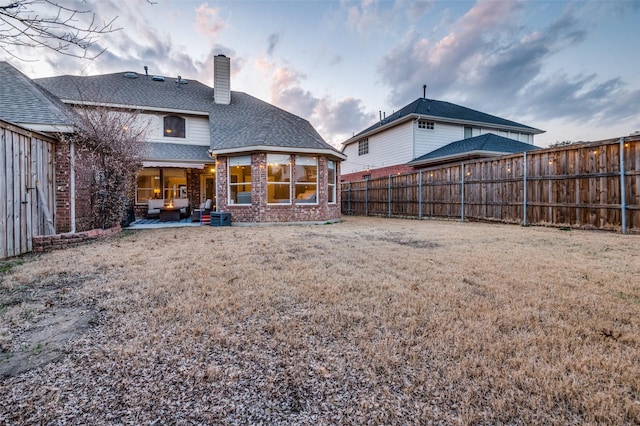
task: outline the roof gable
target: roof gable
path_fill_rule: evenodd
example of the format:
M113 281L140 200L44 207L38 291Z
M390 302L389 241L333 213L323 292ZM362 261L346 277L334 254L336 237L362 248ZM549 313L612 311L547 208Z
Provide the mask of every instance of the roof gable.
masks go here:
M7 62L0 60L0 81L4 82L0 86L0 103L2 107L0 111L0 117L4 120L28 127L39 126L38 130L50 131L59 130L72 125L71 113L67 106L46 90L39 86ZM45 124L48 128L41 128Z
M524 132L529 133L542 133L541 130L499 117L462 106L448 102L424 98L419 98L394 113L357 134L344 144L351 142L361 136L373 132L394 122L399 122L410 117L415 117L422 116L426 118L441 119L449 121L455 121L463 123L472 123L485 124L489 126L515 128L520 129Z

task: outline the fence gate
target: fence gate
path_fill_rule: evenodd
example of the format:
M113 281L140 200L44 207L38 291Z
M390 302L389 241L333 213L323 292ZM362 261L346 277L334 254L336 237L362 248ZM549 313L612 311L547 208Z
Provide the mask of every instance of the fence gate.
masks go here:
M0 259L18 255L32 251L32 236L55 234L53 215L55 210L54 165L55 141L43 135L35 133L0 120Z

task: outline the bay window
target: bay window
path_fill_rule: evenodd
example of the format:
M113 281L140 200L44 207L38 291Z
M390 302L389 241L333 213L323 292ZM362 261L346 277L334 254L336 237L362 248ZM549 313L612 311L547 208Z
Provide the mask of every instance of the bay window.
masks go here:
M318 166L316 157L299 155L295 157L295 191L296 203L304 203L315 204L318 202L317 195Z
M245 156L229 157L228 164L229 175L228 184L228 193L229 195L228 204L234 204L247 205L251 204L252 179L251 162L251 155Z
M289 155L275 154L267 154L267 203L276 204L291 203L291 160Z
M336 204L336 175L337 177L336 168L336 162L332 160L328 160L328 203L332 204Z

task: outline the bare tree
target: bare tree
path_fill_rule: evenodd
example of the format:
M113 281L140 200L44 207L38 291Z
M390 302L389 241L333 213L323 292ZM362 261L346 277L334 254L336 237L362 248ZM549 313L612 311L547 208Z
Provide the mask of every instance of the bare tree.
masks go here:
M114 28L115 17L106 21L100 21L90 9L79 9L76 2L65 0L0 0L0 48L12 56L18 58L13 48L24 47L38 48L43 47L60 53L64 55L82 58L93 59L102 53L105 49L93 54L89 53L89 49L96 41L99 36L117 31L121 28ZM75 5L66 7L64 3Z
M76 146L77 157L75 169L80 181L78 185L79 195L84 192L88 199L84 200L90 207L88 228L106 228L120 224L134 195L136 175L141 165L141 160L145 152L146 146L145 140L150 124L141 117L139 111L116 111L101 107L82 107L75 109L74 120L78 131L71 137Z

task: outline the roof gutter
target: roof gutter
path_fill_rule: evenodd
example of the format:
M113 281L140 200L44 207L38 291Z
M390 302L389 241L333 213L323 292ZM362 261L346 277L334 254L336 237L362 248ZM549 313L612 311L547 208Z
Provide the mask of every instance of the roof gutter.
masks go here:
M342 160L346 160L347 156L339 152L329 149L302 148L273 146L250 146L234 148L218 149L209 149L208 151L211 156L223 155L241 153L254 152L258 151L265 152L279 152L294 153L317 154L323 154L329 156L338 158Z
M511 152L487 151L481 150L476 150L463 153L454 154L433 158L422 160L413 160L405 164L408 166L418 166L433 165L445 162L449 162L457 160L464 160L473 158L477 158L496 157L506 155L515 154Z

